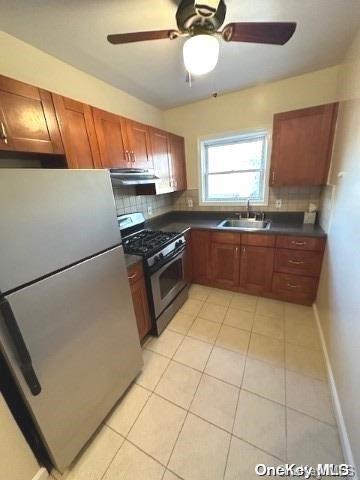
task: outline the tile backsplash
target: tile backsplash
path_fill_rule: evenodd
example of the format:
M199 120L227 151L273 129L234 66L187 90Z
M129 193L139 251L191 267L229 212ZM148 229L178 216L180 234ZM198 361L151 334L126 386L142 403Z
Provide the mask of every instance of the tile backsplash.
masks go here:
M173 210L173 202L174 200L173 193L158 195L136 195L134 187L113 187L115 201L117 213L119 215L135 212L142 212L146 219L166 213ZM149 214L149 209L151 209L151 214Z
M113 187L116 206L118 215L134 212L142 212L146 218L153 217L166 213L173 210L182 211L238 211L245 210L245 206L236 207L232 206L225 207L211 206L199 206L199 191L195 189L180 192L158 195L136 195L134 187ZM321 187L280 187L278 188L270 188L269 203L267 206L263 206L253 207L253 210L264 211L292 211L292 212L308 210L310 201L320 207L322 190ZM276 199L282 199L282 206L278 210L275 206ZM189 207L187 201L191 199L193 203L193 207ZM151 215L149 212L149 207L151 210Z
M284 187L270 188L269 199L269 204L266 206L254 206L252 210L265 211L307 211L310 203L314 203L319 209L321 194L321 187L315 186L307 187ZM199 193L198 189L194 189L174 194L175 198L173 206L173 210L184 210L189 211L193 210L204 211L237 211L246 210L245 206L233 207L235 206L199 206ZM282 205L278 210L275 205L276 199L282 199ZM192 199L193 207L188 207L188 200Z

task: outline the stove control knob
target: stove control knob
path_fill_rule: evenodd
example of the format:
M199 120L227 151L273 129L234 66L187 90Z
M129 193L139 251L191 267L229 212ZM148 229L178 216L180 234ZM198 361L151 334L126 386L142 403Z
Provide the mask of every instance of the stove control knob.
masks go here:
M164 254L162 253L161 254L160 252L159 257L161 260L164 256Z
M154 262L158 262L159 261L159 257L157 254L154 258Z
M179 240L175 243L176 248L177 247L178 247L182 245L183 244L183 240L181 239Z

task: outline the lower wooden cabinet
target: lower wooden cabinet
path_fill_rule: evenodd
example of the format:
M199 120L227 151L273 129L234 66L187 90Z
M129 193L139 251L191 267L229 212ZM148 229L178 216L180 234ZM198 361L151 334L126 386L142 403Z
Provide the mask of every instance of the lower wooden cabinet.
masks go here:
M308 237L280 236L255 234L250 233L243 234L196 229L191 231L191 251L193 272L192 280L197 283L253 294L309 305L315 300L321 268L325 239Z
M236 287L239 283L239 254L240 246L224 243L212 242L211 247L212 280L217 286Z
M191 284L193 280L192 256L192 247L191 236L191 232L190 230L185 233L186 244L185 263L185 274L184 272L185 279L188 284Z
M147 296L147 294L142 264L140 262L128 268L128 277L130 285L136 320L140 339L141 340L148 334L151 329L151 320Z
M273 282L273 292L280 300L291 301L297 303L311 303L314 299L315 301L318 284L318 278L310 277L299 275L292 275L275 272Z
M203 283L207 284L210 280L211 276L211 232L206 230L192 230L191 233L192 266L193 281L199 283Z
M274 248L243 245L241 248L240 284L241 288L253 293L259 294L272 291L272 282L274 262Z

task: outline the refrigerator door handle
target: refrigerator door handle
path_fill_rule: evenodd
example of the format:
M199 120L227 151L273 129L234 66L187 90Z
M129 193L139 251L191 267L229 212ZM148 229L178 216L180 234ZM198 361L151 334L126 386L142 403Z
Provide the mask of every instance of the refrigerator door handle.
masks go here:
M0 309L3 316L5 325L11 339L16 350L16 353L19 361L19 365L25 380L33 396L38 395L41 391L41 386L34 370L32 363L31 357L14 315L11 307L9 303L4 297L0 298Z

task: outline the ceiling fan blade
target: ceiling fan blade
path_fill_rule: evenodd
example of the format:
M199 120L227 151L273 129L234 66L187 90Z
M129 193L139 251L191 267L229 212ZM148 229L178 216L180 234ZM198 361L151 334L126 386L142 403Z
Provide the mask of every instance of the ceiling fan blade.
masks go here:
M113 44L121 44L137 42L152 40L165 39L172 39L176 38L180 33L175 30L160 30L156 31L151 31L139 32L116 34L112 34L107 36L108 41Z
M240 22L238 23L231 23L225 26L221 33L222 33L223 39L227 41L258 43L268 44L283 45L291 38L295 31L296 27L296 23L292 22Z

